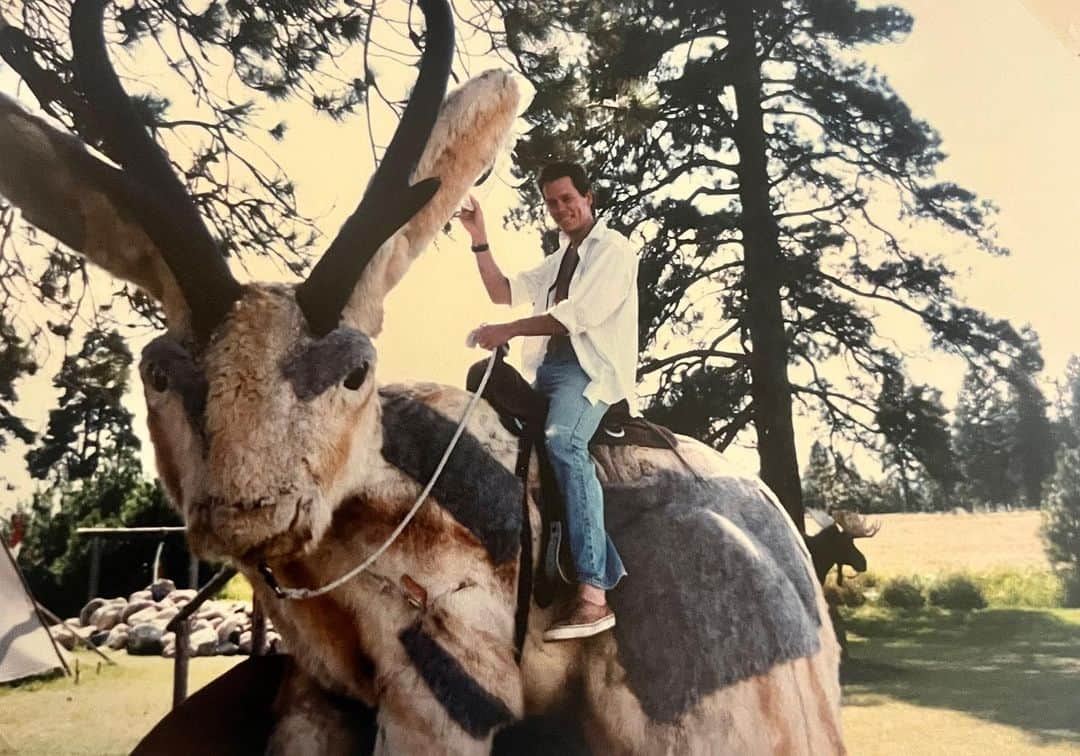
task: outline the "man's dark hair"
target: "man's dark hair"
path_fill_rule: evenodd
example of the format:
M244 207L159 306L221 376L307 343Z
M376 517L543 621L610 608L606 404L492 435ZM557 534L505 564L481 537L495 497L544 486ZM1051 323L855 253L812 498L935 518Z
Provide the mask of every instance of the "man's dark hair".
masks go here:
M591 182L584 168L578 163L564 161L548 163L541 171L537 180L537 184L542 194L545 185L563 177L569 177L573 185L582 196L592 190Z

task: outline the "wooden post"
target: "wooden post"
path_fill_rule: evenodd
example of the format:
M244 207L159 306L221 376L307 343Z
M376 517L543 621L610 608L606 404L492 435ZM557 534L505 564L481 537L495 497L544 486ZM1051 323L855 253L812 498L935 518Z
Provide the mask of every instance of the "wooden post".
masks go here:
M265 654L266 646L266 618L259 601L257 597L253 595L252 602L252 656L261 656Z
M101 554L102 545L100 536L93 536L91 540L91 561L88 588L88 602L96 597L98 592L99 586Z
M237 572L235 568L227 566L221 569L167 624L166 631L175 633L176 651L175 656L173 690L173 707L176 707L186 699L188 679L188 647L189 619L204 602L218 592Z
M188 677L188 644L189 622L185 619L177 625L175 632L175 656L173 688L173 701L172 706L175 710L187 697Z

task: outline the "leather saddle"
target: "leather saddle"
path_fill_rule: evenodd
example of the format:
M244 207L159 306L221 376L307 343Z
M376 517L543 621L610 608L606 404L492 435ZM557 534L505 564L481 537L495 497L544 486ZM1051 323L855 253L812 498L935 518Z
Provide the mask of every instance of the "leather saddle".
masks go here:
M532 388L513 367L505 363L503 351L499 351L482 395L496 411L503 426L520 439L517 472L527 486L530 454L535 450L538 458L541 487L534 495L538 502L542 520L540 573L532 581L534 598L539 606L544 607L578 583L568 543L564 536L564 504L543 443L543 429L548 407L548 399ZM624 400L611 406L603 418L590 442L590 447L629 445L676 450L677 440L671 430L630 415L628 403ZM474 393L480 385L488 364L486 359L473 364L468 371L466 388Z
M516 436L521 437L527 427L542 427L547 414L547 399L533 388L513 367L505 363L500 351L483 395L497 412L503 425ZM669 429L631 415L627 401L623 400L609 407L590 442L590 446L603 445L625 445L672 449L677 447L677 439ZM474 393L480 384L489 362L486 358L470 366L465 387Z

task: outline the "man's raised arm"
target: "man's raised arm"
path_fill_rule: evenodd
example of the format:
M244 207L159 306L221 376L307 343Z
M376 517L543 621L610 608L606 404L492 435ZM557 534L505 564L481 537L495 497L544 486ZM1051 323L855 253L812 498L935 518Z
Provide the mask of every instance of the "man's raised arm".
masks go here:
M482 209L476 199L470 195L468 199L468 204L459 211L459 219L462 226L470 235L474 254L483 283L491 301L496 304L509 305L511 301L511 290L509 281L495 261L489 247Z

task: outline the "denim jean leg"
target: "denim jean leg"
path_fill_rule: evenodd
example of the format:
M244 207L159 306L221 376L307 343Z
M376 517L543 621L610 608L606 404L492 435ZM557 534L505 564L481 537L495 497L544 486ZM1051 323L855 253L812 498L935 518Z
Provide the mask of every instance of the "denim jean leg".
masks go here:
M582 396L589 379L572 356L570 360L548 359L538 371L536 388L549 397L550 404L545 430L546 444L554 471L565 500L567 535L579 581L607 590L613 587L625 573L621 560L604 530L603 493L587 446L608 407L604 402L591 403Z

